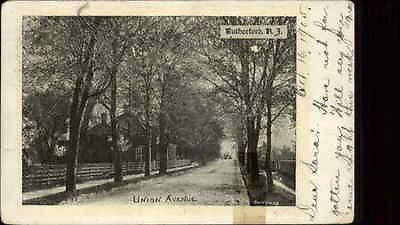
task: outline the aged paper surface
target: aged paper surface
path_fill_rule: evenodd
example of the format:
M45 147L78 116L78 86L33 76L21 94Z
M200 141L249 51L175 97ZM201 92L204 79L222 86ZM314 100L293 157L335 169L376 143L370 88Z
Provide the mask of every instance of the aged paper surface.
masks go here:
M47 2L6 2L2 8L2 32L1 181L1 216L4 223L53 224L191 224L351 223L354 212L354 5L349 1L221 1ZM87 94L93 96L81 105L84 112L91 107L88 122L88 143L76 145L83 149L77 164L69 164L75 171L76 184L67 186L67 190L78 190L74 196L65 194L65 178L69 178L67 166L73 137L73 87L88 88L78 85L79 73L90 86ZM240 128L240 121L261 125L257 142L247 134L255 129L245 125L238 136L233 128ZM272 121L272 147L271 160L265 159L268 149L268 116ZM60 128L48 139L42 141L48 123ZM53 154L38 153L36 158L25 149L43 150L47 145ZM120 173L124 182L114 185L113 178L118 180L118 163L122 164ZM139 144L141 130L149 140ZM244 137L242 153L237 136ZM25 147L28 138L38 145ZM269 98L267 94L277 89L281 90ZM103 148L108 150L106 155L97 154ZM112 89L117 93L115 106ZM162 143L167 143L163 156ZM246 73L248 77L247 83L242 79ZM273 189L268 188L270 176ZM253 155L259 166L254 167ZM274 85L266 81L276 79Z

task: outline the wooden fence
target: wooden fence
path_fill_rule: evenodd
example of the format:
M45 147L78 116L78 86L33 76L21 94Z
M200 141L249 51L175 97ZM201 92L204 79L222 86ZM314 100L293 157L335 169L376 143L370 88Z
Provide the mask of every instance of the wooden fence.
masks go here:
M45 188L65 185L66 164L40 164L38 165L33 165L27 169L23 169L23 175L22 186L23 192ZM77 179L77 183L80 183L91 180L97 180L101 179L112 178L114 174L114 167L112 163L89 163L87 164L82 164L78 165ZM122 162L122 175L139 174L144 172L144 162ZM168 161L168 168L182 167L183 166L191 165L191 160L185 159ZM159 161L153 161L151 164L151 170L159 170Z

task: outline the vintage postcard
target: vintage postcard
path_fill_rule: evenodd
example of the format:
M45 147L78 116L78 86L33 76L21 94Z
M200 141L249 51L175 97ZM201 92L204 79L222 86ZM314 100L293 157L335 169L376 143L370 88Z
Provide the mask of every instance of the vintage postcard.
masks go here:
M1 118L1 216L4 223L31 224L261 224L284 223L350 223L354 219L354 4L348 1L63 1L6 2L2 5Z

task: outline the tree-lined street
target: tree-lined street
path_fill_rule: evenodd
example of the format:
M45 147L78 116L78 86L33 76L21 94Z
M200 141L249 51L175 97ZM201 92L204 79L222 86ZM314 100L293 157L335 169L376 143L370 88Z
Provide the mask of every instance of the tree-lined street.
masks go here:
M249 202L246 188L241 177L237 161L231 160L218 160L212 162L205 166L171 174L166 176L158 177L136 183L113 189L109 192L92 195L83 195L78 197L78 199L72 202L64 202L64 204L107 204L111 203L116 204L176 204L203 205L248 205ZM159 198L161 202L155 202L151 199Z
M264 202L266 195L275 196L273 173L279 159L290 160L282 164L290 178L294 179L295 156L294 131L296 116L296 17L248 17L244 16L202 17L169 16L153 17L49 17L33 16L23 18L23 189L27 191L64 185L67 196L74 198L78 195L77 184L91 180L108 179L112 177L116 186L123 184L128 175L143 173L147 178L155 172L166 176L141 182L144 186L126 187L129 191L118 194L116 199L110 196L109 201L125 201L132 190L139 190L154 195L198 193L211 196L206 198L197 197L193 204L245 204L238 196L247 192L236 188L243 176L251 198ZM255 39L222 37L221 32L224 26L241 27L255 26L265 30L266 36ZM167 170L181 165L185 161L187 165L194 163L204 166L182 175L169 175ZM234 160L220 161L226 139L232 140L228 147ZM280 135L286 144L277 146L273 129L284 129L286 135ZM157 182L146 187L145 182ZM223 196L232 194L232 200Z

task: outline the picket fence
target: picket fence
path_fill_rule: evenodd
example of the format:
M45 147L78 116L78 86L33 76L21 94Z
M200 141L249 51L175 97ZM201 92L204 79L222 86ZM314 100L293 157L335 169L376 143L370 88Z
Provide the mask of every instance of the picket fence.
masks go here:
M35 164L23 170L22 186L23 192L58 186L65 185L66 165L64 164ZM112 178L114 174L114 167L112 163L87 163L78 165L77 178L77 183L81 183L86 181L103 179ZM144 162L122 162L122 175L139 174L144 172ZM172 160L168 161L168 168L182 167L183 166L191 165L191 160L185 159L180 160ZM151 170L159 170L159 161L153 161L151 164Z

